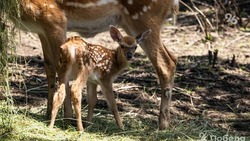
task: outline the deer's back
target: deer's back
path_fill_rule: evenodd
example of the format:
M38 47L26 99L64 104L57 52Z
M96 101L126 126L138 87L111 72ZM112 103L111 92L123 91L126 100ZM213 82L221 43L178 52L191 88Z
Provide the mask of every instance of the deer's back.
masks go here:
M109 77L116 71L113 68L115 60L115 51L101 46L100 45L96 45L90 44L84 41L81 37L77 36L69 38L61 47L61 49L60 62L65 65L62 66L73 66L73 70L74 74L77 74L78 72L83 70L83 69L88 71L89 79L89 80L97 83L102 79L106 79L104 78L110 79Z

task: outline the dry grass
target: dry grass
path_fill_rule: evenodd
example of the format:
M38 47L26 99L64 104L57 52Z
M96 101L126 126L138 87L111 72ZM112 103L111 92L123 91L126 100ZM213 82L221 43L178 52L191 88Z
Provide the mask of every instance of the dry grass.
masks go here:
M57 117L56 127L52 129L48 129L47 125L49 121L44 120L44 116L45 107L39 108L32 108L27 111L24 109L14 109L15 114L13 114L13 123L12 130L6 130L3 128L0 129L0 139L8 141L17 140L36 140L40 141L51 140L107 140L111 141L112 140L116 141L119 140L123 141L132 140L146 140L150 141L163 140L178 140L182 141L191 140L199 140L203 138L208 138L212 135L214 136L221 137L227 133L220 132L220 129L214 128L210 125L209 121L205 119L199 118L191 120L187 120L173 119L172 123L169 129L161 131L157 130L157 126L155 122L148 120L143 120L137 117L130 116L123 116L125 126L124 130L119 129L116 125L112 115L108 112L100 110L96 110L95 112L93 124L86 128L85 127L85 132L80 133L76 131L74 127L69 127L65 129L62 120L59 115L58 119ZM3 126L1 121L0 126ZM1 107L3 104L1 101ZM125 113L120 114L125 115Z

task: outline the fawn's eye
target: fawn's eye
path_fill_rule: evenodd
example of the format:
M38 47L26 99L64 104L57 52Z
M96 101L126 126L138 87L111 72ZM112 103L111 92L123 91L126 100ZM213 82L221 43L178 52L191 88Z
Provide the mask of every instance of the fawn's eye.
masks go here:
M138 46L133 47L136 49L137 49Z
M124 45L120 45L123 50L125 48Z

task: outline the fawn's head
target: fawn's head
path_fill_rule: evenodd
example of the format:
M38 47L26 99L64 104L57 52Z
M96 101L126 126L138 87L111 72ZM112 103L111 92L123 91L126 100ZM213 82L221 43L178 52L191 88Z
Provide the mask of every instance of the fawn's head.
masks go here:
M120 32L116 27L111 25L110 28L110 34L113 40L117 42L119 44L119 48L123 53L124 57L126 57L126 60L130 60L132 59L137 48L138 44L144 41L148 38L151 33L151 29L150 29L135 37L129 36L125 36L123 37Z

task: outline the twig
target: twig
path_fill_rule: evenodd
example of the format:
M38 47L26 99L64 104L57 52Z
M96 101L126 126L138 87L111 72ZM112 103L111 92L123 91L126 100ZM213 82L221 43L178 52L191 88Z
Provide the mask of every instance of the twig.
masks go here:
M187 94L187 90L184 89L179 87L175 87L174 86L173 91L179 92L179 93L189 97L192 95Z
M46 84L41 86L40 86L29 89L26 90L26 92L29 92L34 90L38 90L43 87L47 87L49 85Z
M202 23L196 13L195 16L203 32L205 32L204 28L202 24ZM180 3L187 7L189 10L195 13L195 11L185 3L181 0Z
M117 88L116 91L123 90L131 89L132 88L144 88L141 86L124 86L126 87Z
M246 35L240 37L235 39L236 40L233 40L227 44L226 43L225 47L229 47L230 46L234 43L248 36L250 36L250 34L246 34Z
M204 3L200 1L193 1L193 2L201 5L206 6L212 9L214 8L214 7L208 4Z
M250 3L250 0L242 2L238 2L238 5L246 4Z
M177 89L184 92L179 93L189 97L190 98L190 102L194 110L195 108L196 110L194 103L193 102L193 98L196 99L200 99L198 98L188 94L186 94L187 92L188 91L179 87L174 87L173 90L177 91Z
M157 82L157 80L156 79L152 79L140 78L134 78L123 76L117 78L120 79L121 79L128 81L128 80L133 81L138 81L151 82ZM125 78L126 79L124 79L124 78Z
M204 14L203 12L198 9L195 5L192 0L190 0L192 4L192 5L197 12L198 10L198 13L200 13L209 25L210 27L210 29L211 27L213 31L214 29L214 28L211 23Z

